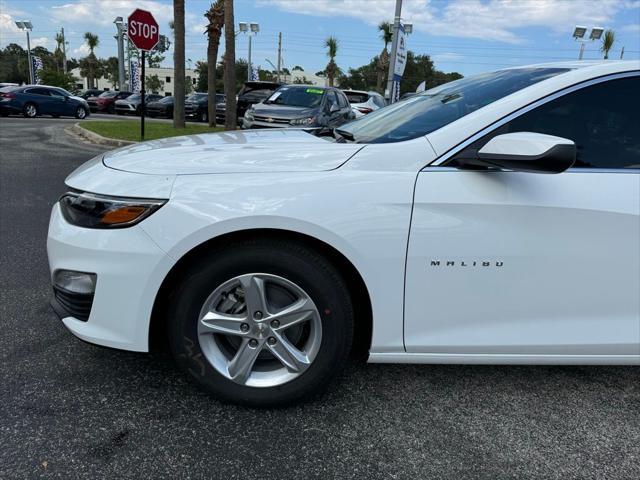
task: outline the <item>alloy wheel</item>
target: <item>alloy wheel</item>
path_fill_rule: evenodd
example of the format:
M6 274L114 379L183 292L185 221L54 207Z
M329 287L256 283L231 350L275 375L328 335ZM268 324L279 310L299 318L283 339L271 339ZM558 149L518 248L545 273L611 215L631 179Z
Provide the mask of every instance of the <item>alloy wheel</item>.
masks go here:
M36 106L32 104L28 104L25 108L26 113L28 117L35 117L37 114L37 110Z
M315 359L320 347L322 336L322 325L318 311L312 299L299 286L287 279L275 275L259 273L250 273L233 278L216 288L205 301L198 320L198 337L201 348L207 360L219 373L236 383L254 387L274 387L291 381L306 371Z

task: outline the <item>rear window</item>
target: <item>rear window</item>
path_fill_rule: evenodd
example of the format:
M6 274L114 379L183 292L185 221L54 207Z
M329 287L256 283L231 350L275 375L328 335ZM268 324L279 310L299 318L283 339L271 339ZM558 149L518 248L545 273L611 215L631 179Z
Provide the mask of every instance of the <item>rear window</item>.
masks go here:
M368 101L369 97L368 93L355 92L343 91L350 103L364 103Z

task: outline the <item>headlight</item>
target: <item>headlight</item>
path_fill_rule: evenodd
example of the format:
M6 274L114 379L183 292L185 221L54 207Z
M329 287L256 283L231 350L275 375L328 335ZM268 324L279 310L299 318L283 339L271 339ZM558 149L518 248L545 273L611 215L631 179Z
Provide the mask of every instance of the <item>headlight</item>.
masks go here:
M315 117L309 117L307 118L302 118L294 119L290 121L290 125L305 126L311 125L315 122Z
M63 216L68 222L74 225L87 228L125 228L136 224L149 216L163 205L167 200L112 197L85 193L68 192L61 197L59 201Z

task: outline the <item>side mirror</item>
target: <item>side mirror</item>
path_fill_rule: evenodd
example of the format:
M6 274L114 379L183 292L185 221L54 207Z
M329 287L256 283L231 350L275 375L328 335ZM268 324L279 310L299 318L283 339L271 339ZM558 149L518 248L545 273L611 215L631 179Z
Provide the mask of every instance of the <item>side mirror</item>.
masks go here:
M561 173L574 165L576 158L576 147L573 141L563 138L544 134L528 132L517 132L495 136L478 151L477 159L464 162L477 166L486 166L517 171L537 173Z

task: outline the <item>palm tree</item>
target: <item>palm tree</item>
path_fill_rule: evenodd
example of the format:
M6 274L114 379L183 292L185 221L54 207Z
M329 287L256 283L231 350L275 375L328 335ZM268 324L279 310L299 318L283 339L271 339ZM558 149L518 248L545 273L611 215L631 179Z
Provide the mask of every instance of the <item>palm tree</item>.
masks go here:
M64 37L61 32L55 33L56 48L54 52L55 57L59 63L64 72L64 55L63 51Z
M83 35L90 52L86 59L88 88L96 88L94 82L96 79L98 67L98 60L94 53L95 48L99 45L99 40L98 36L90 32L87 32Z
M215 105L216 87L215 89L216 79L216 68L218 52L225 16L225 0L216 0L204 15L209 21L206 32L208 35L207 58L207 73L208 101L208 122L210 127L215 127L216 123Z
M608 59L610 50L611 50L615 41L615 34L613 30L610 29L605 31L602 41L601 51L604 53L604 59Z
M226 102L225 125L225 130L235 130L237 126L236 95L235 49L234 12L233 0L225 0L224 22L225 38L224 77Z
M185 96L185 9L184 0L173 0L174 14L174 73L175 77L174 90L174 101L173 124L174 128L185 128L185 112L184 110Z
M388 43L391 43L393 34L392 29L392 25L388 22L383 22L379 24L378 29L381 33L381 37L384 43L384 47L378 59L378 63L377 68L378 72L377 77L376 87L379 92L382 92L383 83L389 67L389 54L387 50Z
M335 37L331 36L326 39L325 43L325 47L328 49L327 54L330 60L326 67L325 71L329 82L329 86L333 87L335 77L339 70L335 62L335 58L337 53L338 45L338 41Z

